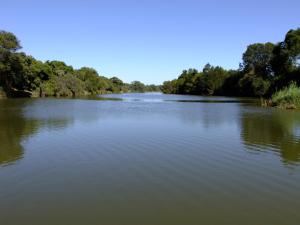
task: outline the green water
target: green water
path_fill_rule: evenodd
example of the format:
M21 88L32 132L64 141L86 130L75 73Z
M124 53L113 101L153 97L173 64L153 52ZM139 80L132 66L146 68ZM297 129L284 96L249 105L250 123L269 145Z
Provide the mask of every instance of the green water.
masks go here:
M72 225L92 224L153 225L183 224L228 225L299 225L300 216L300 111L290 111L259 107L255 101L248 99L213 97L181 96L156 94L122 94L90 99L20 99L0 100L0 225L51 225L55 224Z

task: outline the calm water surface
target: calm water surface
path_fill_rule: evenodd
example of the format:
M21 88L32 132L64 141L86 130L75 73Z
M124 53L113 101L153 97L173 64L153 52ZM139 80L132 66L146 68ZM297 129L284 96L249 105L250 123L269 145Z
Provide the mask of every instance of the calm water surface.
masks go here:
M109 225L197 225L201 224L210 225L295 225L300 224L300 111L288 111L258 107L253 100L230 98L164 95L163 94L136 94L110 95L88 100L80 99L24 99L0 100L0 225L51 225L55 224L64 225L100 224Z

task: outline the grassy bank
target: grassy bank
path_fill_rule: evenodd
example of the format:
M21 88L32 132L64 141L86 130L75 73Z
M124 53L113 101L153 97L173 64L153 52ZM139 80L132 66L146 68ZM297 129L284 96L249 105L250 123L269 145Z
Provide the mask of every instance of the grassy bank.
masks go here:
M272 104L280 108L289 109L293 109L300 108L300 87L298 87L294 82L287 87L273 94L272 99Z

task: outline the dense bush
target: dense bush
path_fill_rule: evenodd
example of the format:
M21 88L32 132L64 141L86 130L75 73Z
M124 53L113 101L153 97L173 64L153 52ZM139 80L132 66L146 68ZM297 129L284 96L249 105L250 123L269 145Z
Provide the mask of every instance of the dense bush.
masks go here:
M300 107L300 87L298 87L294 82L287 87L273 94L272 99L272 103L277 106L281 108L296 108Z

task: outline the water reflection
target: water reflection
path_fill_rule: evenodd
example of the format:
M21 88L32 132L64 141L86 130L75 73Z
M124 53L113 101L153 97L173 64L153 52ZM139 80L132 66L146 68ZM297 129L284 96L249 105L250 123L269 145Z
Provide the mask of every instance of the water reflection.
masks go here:
M272 109L258 109L250 111L246 111L243 113L241 125L242 130L241 134L244 142L248 149L255 151L262 151L269 150L273 151L277 153L281 156L283 162L288 164L299 163L300 161L300 115L299 111L291 111Z
M0 152L0 164L12 162L22 157L23 153L23 149L21 144L22 140L32 134L34 130L38 127L38 121L28 120L24 119L22 115L22 108L26 103L26 101L12 100L0 100L0 141L1 145Z
M24 113L26 108L33 109L34 100L26 99L10 99L8 100L0 100L0 144L1 142L0 151L0 164L9 164L15 162L23 157L24 151L22 144L25 141L31 136L38 132L38 130L44 128L49 129L53 129L59 127L65 127L68 122L68 119L46 119L42 120L34 117L30 118L26 118L26 113Z
M13 99L0 101L0 165L13 162L23 157L24 151L23 146L25 141L30 137L37 134L44 134L49 131L63 130L70 125L86 123L81 127L89 127L93 123L99 122L94 132L99 133L101 127L104 123L109 127L104 129L118 130L119 122L137 123L141 122L141 129L147 130L156 129L143 121L161 121L165 126L180 127L180 131L191 132L191 135L199 135L204 131L202 138L209 139L211 135L215 138L219 130L223 129L231 135L232 143L234 139L241 140L248 150L255 152L264 151L272 151L281 157L284 163L291 164L300 163L300 112L257 107L253 103L249 103L247 99L243 101L218 97L208 99L207 101L223 101L232 104L225 104L214 102L206 102L205 98L196 96L150 95L141 96L133 94L127 98L140 98L144 97L150 101L91 101L76 99ZM224 149L229 148L230 140L222 143ZM189 100L196 101L197 99L204 102L179 102ZM171 131L166 135L166 139L172 135ZM151 101L151 98L163 100L161 101ZM209 149L214 143L208 143ZM239 134L239 126L241 130L241 137Z

